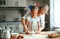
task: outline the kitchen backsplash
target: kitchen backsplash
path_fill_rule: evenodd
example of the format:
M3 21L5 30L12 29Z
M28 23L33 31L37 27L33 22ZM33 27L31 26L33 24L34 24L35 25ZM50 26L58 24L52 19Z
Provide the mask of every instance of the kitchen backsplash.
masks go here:
M1 9L0 10L0 18L3 19L5 19L5 21L12 21L16 20L20 21L21 19L21 14L17 9L13 10L15 9L3 9L5 10ZM4 17L5 18L3 18L3 17Z
M8 28L12 27L10 28L14 29L14 32L17 32L15 31L19 32L23 32L23 27L21 23L22 22L0 22L0 26L1 28L5 28L7 25L7 29Z

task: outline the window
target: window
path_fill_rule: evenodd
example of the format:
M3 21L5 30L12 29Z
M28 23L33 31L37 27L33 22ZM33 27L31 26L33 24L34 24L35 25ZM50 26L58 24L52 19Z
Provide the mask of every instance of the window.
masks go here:
M54 27L59 27L60 29L60 0L50 0L50 29L52 29Z
M60 27L60 0L54 0L54 26Z

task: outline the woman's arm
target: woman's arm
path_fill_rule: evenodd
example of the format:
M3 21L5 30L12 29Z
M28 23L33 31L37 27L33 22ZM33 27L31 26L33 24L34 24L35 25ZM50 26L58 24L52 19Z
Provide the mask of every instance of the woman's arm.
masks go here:
M38 23L37 21L37 27L35 31L37 35L38 34L45 28L40 25L40 20Z
M41 31L45 28L45 26L41 26L40 22L38 22L38 31L42 32Z
M42 31L45 27L45 14L41 15L41 25L42 29L41 27Z
M41 21L37 22L37 28L35 29L35 33L38 34L42 31L41 30L40 22Z

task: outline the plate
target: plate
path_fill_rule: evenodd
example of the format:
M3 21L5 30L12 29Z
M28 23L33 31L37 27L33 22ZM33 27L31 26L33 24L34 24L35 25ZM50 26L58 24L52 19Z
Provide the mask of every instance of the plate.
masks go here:
M11 33L11 35L17 35L18 37L19 33Z

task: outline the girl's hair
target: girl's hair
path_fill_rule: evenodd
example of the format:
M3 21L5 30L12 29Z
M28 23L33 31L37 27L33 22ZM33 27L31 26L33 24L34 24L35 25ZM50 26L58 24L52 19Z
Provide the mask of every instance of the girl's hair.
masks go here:
M32 11L34 9L38 9L38 7L34 6L32 6L30 10Z

